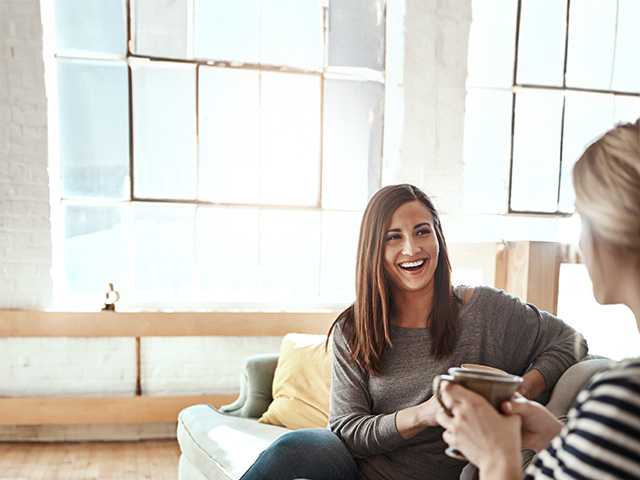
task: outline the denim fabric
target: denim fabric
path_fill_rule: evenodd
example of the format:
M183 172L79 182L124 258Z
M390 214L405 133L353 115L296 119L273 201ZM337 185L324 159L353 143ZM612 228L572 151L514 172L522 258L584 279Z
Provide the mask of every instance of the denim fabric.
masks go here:
M267 449L261 453L257 460L243 476L240 480L292 480L297 479L320 480L358 480L358 469L355 461L346 447L338 437L327 429L305 429L291 432L280 437Z

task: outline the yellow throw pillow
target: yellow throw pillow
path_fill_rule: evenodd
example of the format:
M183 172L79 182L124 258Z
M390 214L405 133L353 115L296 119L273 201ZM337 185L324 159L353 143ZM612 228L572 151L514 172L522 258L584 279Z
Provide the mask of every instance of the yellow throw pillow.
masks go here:
M293 334L287 334L283 339L277 366L275 371L272 389L273 400L268 409L259 420L259 422L286 427L291 429L325 427L328 423L331 373L331 361L330 348L325 352L324 344L326 339L325 335Z

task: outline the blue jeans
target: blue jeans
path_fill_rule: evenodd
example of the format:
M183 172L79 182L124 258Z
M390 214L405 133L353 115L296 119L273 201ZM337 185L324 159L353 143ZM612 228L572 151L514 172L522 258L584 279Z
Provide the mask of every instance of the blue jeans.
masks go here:
M276 440L269 448L262 452L256 461L241 478L241 480L290 480L297 479L320 480L358 480L358 468L348 449L337 436L327 429L304 429L287 433Z

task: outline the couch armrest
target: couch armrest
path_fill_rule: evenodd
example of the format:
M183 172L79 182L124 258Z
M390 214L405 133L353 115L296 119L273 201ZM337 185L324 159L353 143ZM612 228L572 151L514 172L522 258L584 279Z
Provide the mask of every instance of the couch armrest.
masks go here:
M580 391L594 375L610 367L611 360L604 358L591 358L577 363L565 371L556 384L552 393L549 401L546 406L556 417L561 418L567 415L568 412L574 403L577 396Z
M248 358L241 378L241 389L239 397L236 401L229 405L220 407L219 411L226 414L236 416L250 418L258 418L266 411L272 400L272 385L275 371L278 359L278 354L264 354L253 356Z

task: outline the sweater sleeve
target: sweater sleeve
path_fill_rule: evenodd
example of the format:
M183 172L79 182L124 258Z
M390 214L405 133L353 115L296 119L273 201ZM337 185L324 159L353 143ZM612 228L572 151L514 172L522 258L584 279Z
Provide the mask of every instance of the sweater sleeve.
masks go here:
M349 347L339 325L334 329L333 340L333 353L331 399L331 403L329 425L332 432L339 436L354 456L361 458L391 451L401 445L404 440L400 435L397 429L395 420L396 412L391 412L380 414L372 414L372 403L367 384L367 373L352 360Z
M537 369L544 377L547 391L551 390L564 371L585 357L587 352L587 344L583 337L572 328L555 316L545 311L538 310L535 306L521 302L520 300L502 291L497 291L496 313L497 327L496 338L504 339L502 347L503 364L510 366L513 371L522 374L532 369Z

